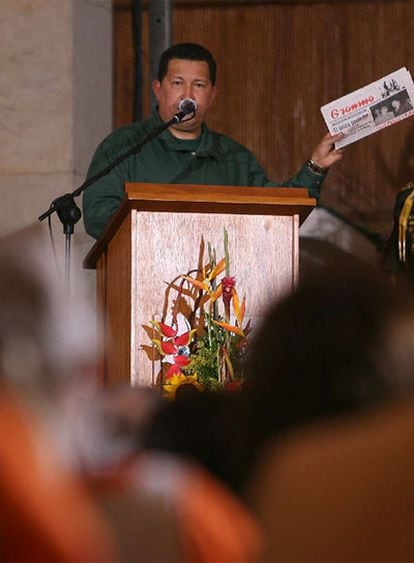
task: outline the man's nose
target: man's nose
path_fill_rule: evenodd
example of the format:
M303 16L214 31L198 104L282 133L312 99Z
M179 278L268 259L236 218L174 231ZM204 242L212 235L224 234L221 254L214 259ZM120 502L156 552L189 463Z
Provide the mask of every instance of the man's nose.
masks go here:
M192 84L187 84L185 85L184 94L184 98L189 98L193 99L194 91Z

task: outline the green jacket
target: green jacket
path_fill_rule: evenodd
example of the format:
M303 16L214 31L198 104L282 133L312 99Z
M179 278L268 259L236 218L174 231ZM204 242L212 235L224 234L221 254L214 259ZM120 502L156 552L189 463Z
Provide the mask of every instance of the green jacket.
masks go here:
M319 197L323 177L312 172L306 165L293 177L282 183L269 180L264 170L250 151L240 144L225 136L212 131L204 124L201 136L198 140L185 141L177 139L167 130L142 148L140 152L131 156L118 165L109 173L98 180L86 189L83 195L83 217L86 230L92 237L99 238L109 220L120 204L124 196L124 182L172 183L185 184L306 187L312 197ZM96 174L143 139L152 131L163 123L155 110L147 120L116 129L99 145L92 160L88 173L88 178Z

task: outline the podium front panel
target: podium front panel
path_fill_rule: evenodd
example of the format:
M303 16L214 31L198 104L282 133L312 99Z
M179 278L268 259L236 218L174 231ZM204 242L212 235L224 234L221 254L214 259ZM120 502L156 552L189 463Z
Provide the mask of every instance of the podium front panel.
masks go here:
M230 275L235 277L240 298L246 297L246 319L251 319L253 330L261 323L263 316L273 302L294 288L298 279L299 257L298 251L299 231L299 215L284 216L215 214L211 213L182 213L148 212L132 209L130 215L131 225L131 281L131 294L129 378L132 384L144 386L154 385L157 370L142 347L152 344L144 328L152 319L160 320L164 306L164 299L168 284L180 274L186 274L198 266L201 240L215 248L218 261L224 256L224 228L227 232L230 260ZM204 263L208 262L208 255L206 251Z

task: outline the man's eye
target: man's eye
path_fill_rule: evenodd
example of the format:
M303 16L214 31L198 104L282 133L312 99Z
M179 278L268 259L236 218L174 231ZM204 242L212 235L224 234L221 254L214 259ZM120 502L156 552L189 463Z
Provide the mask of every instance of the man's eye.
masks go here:
M197 88L205 88L206 85L203 83L196 83L195 86Z
M172 83L173 86L179 86L183 83L181 81L177 80L173 80Z

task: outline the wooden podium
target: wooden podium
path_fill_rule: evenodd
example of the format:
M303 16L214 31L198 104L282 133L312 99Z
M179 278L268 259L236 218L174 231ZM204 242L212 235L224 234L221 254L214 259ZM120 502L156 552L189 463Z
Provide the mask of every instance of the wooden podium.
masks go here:
M250 318L254 330L272 302L295 287L299 272L299 226L317 203L304 188L278 188L126 183L126 197L113 217L100 240L95 243L84 262L84 268L97 269L97 304L104 337L104 358L101 377L104 384L128 382L134 385L149 386L154 383L154 367L141 346L152 344L143 327L152 319L160 319L163 310L166 285L179 275L197 267L201 240L215 248L218 260L224 256L223 238L224 228L228 233L230 261L230 274L236 278L239 297L246 295L246 319Z

